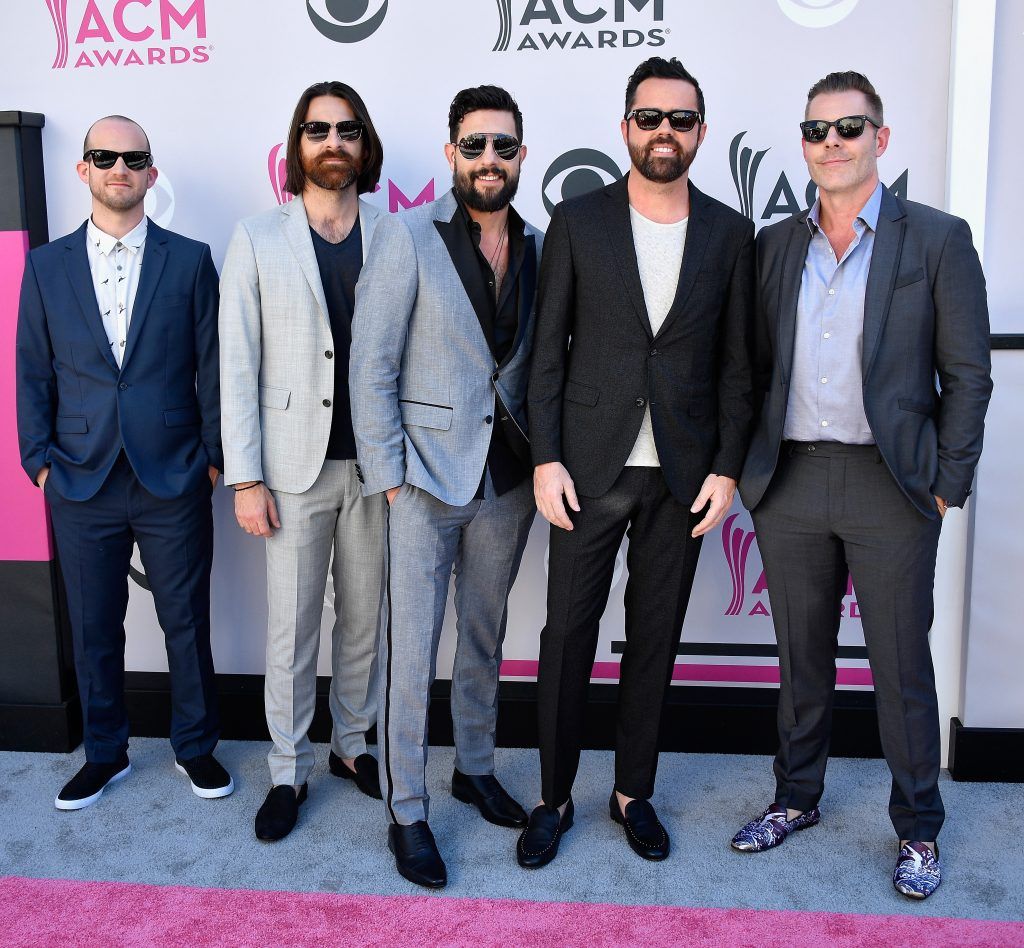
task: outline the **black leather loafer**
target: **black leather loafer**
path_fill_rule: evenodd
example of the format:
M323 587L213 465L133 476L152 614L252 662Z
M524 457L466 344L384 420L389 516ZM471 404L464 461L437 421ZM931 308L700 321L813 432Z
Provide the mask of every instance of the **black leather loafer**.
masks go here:
M643 858L652 861L661 861L669 855L670 847L670 839L664 827L660 822L652 805L646 800L633 800L627 804L624 815L620 809L616 793L613 789L609 803L609 809L612 820L624 827L626 838L633 851Z
M255 819L255 834L260 841L267 842L277 841L286 837L296 825L299 806L307 799L307 784L303 783L297 792L289 785L278 785L271 788Z
M458 800L476 806L484 819L493 824L506 827L522 828L527 825L528 819L525 811L504 789L494 775L465 775L455 768L452 779L452 795Z
M353 780L361 792L370 797L379 800L383 798L380 786L379 771L377 759L368 753L361 754L354 759L355 771L351 770L338 755L331 750L328 761L330 772L337 777L344 779Z
M441 857L432 833L426 821L418 821L410 825L390 824L388 831L388 848L394 855L398 872L406 879L414 884L430 888L442 888L448 883L445 863Z
M567 802L564 813L560 815L557 807L550 807L544 804L537 807L530 814L527 827L518 838L516 850L519 865L524 868L538 868L551 862L557 854L561 836L573 825L574 807L571 797Z

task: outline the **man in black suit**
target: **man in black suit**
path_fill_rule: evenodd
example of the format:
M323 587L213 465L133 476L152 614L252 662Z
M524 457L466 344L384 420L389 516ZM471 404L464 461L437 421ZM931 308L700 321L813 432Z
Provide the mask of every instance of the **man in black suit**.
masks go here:
M739 489L752 513L767 580L780 655L779 748L775 763L777 786L772 804L738 833L731 844L740 851L759 851L781 844L791 832L817 824L828 751L841 601L852 574L872 667L882 746L893 777L889 814L901 841L893 882L899 892L924 899L940 884L936 839L945 816L938 788L940 734L933 668L928 644L937 543L944 514L967 500L982 444L984 418L991 391L988 319L984 278L967 223L932 208L896 198L880 184L876 163L890 140L879 96L863 74L833 72L810 88L802 130L804 156L820 196L809 211L762 230L757 240L760 304L757 332L756 376L761 412Z
M535 496L539 510L551 523L547 623L542 633L538 683L542 797L516 847L523 867L543 866L555 856L561 834L573 823L571 790L578 766L589 682L616 554L625 533L630 535L625 603L627 647L622 659L614 789L610 801L610 817L625 827L626 840L641 857L657 861L669 855L669 839L652 806L661 706L669 684L703 535L717 525L731 504L746 450L752 413L752 384L748 345L754 290L753 226L741 215L700 192L688 180L688 169L706 133L703 95L695 78L677 61L654 57L639 66L628 82L621 131L633 165L626 179L557 206L546 237L538 295L536 339L529 394Z

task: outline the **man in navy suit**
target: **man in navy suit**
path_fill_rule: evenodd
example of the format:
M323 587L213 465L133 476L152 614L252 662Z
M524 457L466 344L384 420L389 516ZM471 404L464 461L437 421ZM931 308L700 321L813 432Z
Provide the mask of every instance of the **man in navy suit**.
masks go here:
M166 641L172 696L171 740L178 767L201 798L223 797L233 792L232 779L212 755L219 732L209 621L209 580L212 557L211 493L223 464L220 441L217 320L218 278L208 246L161 229L144 216L144 197L157 178L148 138L137 122L111 115L90 127L77 171L92 193L92 216L74 233L32 251L26 260L17 331L17 411L22 467L47 496L65 585L83 713L86 763L55 799L57 809L76 810L95 802L108 784L129 774L128 725L123 698L124 652L129 565L137 541Z

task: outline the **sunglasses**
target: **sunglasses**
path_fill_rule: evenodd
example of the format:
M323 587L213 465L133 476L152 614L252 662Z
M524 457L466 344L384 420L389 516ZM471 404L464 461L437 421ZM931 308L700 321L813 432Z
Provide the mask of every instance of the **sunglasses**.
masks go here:
M361 136L364 129L364 123L359 120L347 120L335 123L323 121L311 121L300 124L299 128L310 142L321 142L326 140L332 128L336 129L340 141L357 141Z
M119 152L103 149L90 149L83 154L83 161L91 161L96 168L102 170L108 170L116 164L119 158L123 159L127 168L133 171L141 171L152 165L153 161L151 153L147 151L137 151Z
M505 161L512 161L520 151L521 145L520 141L512 135L501 133L473 133L462 138L455 144L462 156L468 160L474 160L482 156L486 148L487 139L490 139L495 153L499 158Z
M822 120L812 120L799 123L804 140L809 143L819 143L825 140L831 127L835 127L838 135L844 139L851 139L859 137L864 131L866 123L870 123L876 128L882 127L867 115L854 115L840 118L833 122Z
M656 131L661 125L664 118L668 118L671 129L675 131L688 132L704 120L699 112L691 110L680 110L664 111L652 108L633 109L625 115L626 123L632 118L639 129L646 131Z

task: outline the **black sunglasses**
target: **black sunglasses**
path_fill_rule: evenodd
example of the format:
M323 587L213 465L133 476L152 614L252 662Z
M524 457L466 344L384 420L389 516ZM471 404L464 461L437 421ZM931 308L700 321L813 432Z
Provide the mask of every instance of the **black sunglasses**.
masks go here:
M703 122L703 118L699 112L691 110L678 110L666 111L650 108L633 109L624 116L627 123L632 117L639 129L646 131L656 131L661 125L666 116L672 130L686 132L691 130L698 124Z
M487 139L491 140L495 154L504 161L512 161L519 152L521 145L520 141L512 135L501 133L473 133L462 138L455 144L462 156L468 160L474 160L482 156L486 148Z
M814 120L801 122L800 127L804 140L810 143L819 143L825 140L831 127L835 127L838 135L842 138L847 139L857 138L864 132L865 124L869 122L877 128L882 127L867 115L853 115L840 118L834 121Z
M357 141L361 136L364 129L364 123L359 120L347 120L335 123L323 121L311 121L300 124L299 129L305 133L307 139L312 142L321 142L327 139L331 128L335 128L341 141Z
M152 165L153 161L151 153L147 151L137 151L119 152L103 149L89 149L83 155L83 161L91 161L95 167L101 170L107 170L113 167L119 158L123 159L127 168L133 171L141 171Z

